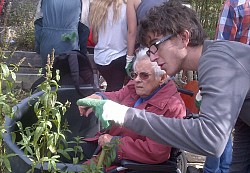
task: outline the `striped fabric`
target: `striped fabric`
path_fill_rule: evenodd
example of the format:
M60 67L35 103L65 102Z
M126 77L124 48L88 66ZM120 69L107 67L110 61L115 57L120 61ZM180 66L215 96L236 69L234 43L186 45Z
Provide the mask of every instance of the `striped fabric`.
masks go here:
M216 31L215 39L218 40L231 40L240 42L245 43L250 45L250 0L226 0L223 7L222 8L221 12Z

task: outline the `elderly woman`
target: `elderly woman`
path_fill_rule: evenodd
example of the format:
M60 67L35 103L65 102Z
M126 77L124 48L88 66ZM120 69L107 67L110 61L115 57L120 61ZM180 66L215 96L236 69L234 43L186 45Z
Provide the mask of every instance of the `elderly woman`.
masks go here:
M177 90L175 83L167 78L165 71L161 70L157 63L151 62L149 58L146 54L146 49L139 51L134 66L134 71L132 74L132 79L128 84L118 91L114 92L103 92L94 94L87 97L97 99L109 99L116 102L130 107L134 107L168 117L175 118L182 118L186 115L185 106ZM171 148L172 147L160 144L144 136L135 133L124 127L116 126L112 126L111 128L103 133L100 133L95 137L91 139L85 139L86 141L97 141L100 147L115 139L119 139L120 143L117 152L117 157L116 161L123 159L127 159L143 163L152 164L157 164L168 160ZM84 106L79 106L80 114L83 115L89 115L90 109L86 112Z

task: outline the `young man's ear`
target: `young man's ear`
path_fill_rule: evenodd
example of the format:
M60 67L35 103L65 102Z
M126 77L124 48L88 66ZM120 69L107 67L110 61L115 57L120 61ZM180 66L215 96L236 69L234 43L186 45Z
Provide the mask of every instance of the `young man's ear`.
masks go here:
M189 43L190 33L188 30L185 30L185 31L179 34L179 35L181 38L182 42L185 47L187 47L188 43Z

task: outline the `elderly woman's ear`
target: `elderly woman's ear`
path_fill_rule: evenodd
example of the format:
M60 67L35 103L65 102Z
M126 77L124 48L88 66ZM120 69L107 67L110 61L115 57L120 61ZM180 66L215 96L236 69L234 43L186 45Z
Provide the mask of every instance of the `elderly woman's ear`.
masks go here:
M160 85L164 85L162 84L166 83L167 79L167 75L166 74L162 74L160 77Z

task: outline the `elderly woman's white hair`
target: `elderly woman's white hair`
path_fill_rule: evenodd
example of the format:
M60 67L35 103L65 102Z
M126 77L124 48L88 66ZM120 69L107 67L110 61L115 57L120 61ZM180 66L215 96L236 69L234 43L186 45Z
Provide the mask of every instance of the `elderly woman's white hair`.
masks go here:
M144 47L146 48L141 48L137 51L136 56L136 57L135 61L133 65L133 69L135 69L136 64L140 61L145 59L149 59L150 61L150 59L146 53L148 49L149 48ZM162 71L161 69L156 62L151 62L152 64L152 68L153 68L155 72L155 76L157 77L161 77L162 75L166 73L163 69Z

